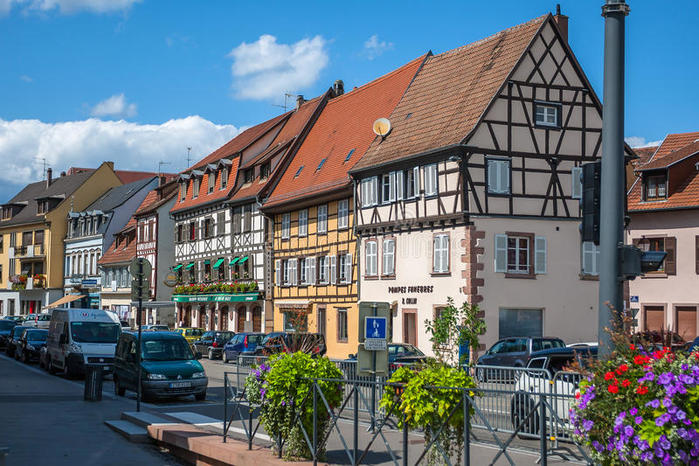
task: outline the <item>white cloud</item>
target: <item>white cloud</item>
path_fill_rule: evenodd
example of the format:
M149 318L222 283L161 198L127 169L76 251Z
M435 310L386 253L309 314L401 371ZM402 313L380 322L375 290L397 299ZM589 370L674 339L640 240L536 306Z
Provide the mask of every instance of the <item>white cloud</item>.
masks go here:
M169 120L161 124L140 124L123 121L104 121L96 119L55 123L47 123L37 120L19 120L7 121L0 118L0 158L3 168L0 172L1 195L8 199L27 183L42 179L42 164L34 162L44 157L56 174L72 166L87 167L97 167L103 161L114 161L116 169L151 171L157 171L159 161L171 162L165 169L175 172L186 168L187 147L192 147L192 160L199 160L238 134L240 129L232 125L218 125L199 116L190 116L185 118Z
M27 83L32 83L34 80L30 76L26 75L20 75L19 79Z
M57 10L62 14L70 14L85 11L96 13L111 13L115 12L126 11L134 4L143 0L0 0L0 14L8 14L14 5L25 11L30 11L49 12Z
M374 33L364 44L364 51L369 60L372 60L377 57L384 53L385 51L393 49L393 43L384 41L380 41L378 35Z
M292 44L279 44L274 36L266 34L261 36L257 41L249 44L244 42L233 49L229 55L233 60L232 68L233 86L237 97L251 99L280 98L284 92L296 92L309 86L316 82L320 73L326 66L329 60L326 48L326 40L320 36L316 36L311 39L306 38Z
M122 94L114 95L96 104L91 111L91 116L100 117L118 117L116 118L124 117L129 118L135 116L137 113L137 105L133 103L128 103L123 93Z
M626 136L625 141L630 147L634 148L638 147L657 146L661 144L663 140L651 141L647 141L646 138L637 136L632 136L627 138Z

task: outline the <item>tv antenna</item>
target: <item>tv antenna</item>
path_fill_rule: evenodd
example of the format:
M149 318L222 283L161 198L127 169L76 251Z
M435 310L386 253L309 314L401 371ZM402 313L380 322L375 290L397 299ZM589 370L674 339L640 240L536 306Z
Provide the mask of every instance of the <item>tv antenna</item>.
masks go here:
M170 165L172 163L170 162L159 161L158 164L158 175L162 174L162 166L166 165Z
M43 167L42 179L46 179L46 177L48 165L47 161L45 157L37 157L36 160L42 163Z
M189 168L191 165L191 157L190 155L192 147L187 147L187 167L185 168Z
M285 91L284 96L284 103L283 105L277 104L271 104L274 106L278 107L283 108L285 112L287 111L288 107L288 98L295 98L296 96Z

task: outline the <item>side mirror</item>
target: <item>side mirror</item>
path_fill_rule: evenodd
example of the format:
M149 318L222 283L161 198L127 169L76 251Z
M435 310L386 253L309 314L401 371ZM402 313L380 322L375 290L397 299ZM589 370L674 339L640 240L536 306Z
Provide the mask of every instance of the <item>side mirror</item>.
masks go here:
M198 360L202 358L202 357L201 353L197 352L195 352L194 356L196 360Z

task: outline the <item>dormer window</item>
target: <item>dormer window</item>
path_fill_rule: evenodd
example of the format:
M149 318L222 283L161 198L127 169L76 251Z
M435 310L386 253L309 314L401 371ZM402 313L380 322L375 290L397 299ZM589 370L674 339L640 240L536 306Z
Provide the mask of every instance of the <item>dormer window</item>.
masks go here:
M265 180L269 177L271 170L270 163L268 162L263 164L260 167L260 180Z
M49 201L47 200L41 200L37 201L37 214L44 214L48 212L49 205Z
M535 121L535 125L549 127L560 128L561 124L561 104L542 102L535 102L534 105Z
M244 170L243 176L244 174L244 183L251 183L253 180L253 169L251 168Z
M221 171L221 190L225 189L227 185L227 181L229 176L229 169L224 167Z
M209 194L213 192L214 191L215 179L215 174L214 172L210 172L208 175L208 192Z
M187 184L186 182L182 182L181 184L180 182L180 202L182 202L186 199Z
M199 194L200 186L200 179L198 178L194 178L193 181L193 198L197 198Z
M667 182L665 174L659 175L647 176L645 182L645 201L663 200L667 198Z
M3 207L2 212L2 218L3 220L7 220L11 219L12 215L12 208L10 207Z

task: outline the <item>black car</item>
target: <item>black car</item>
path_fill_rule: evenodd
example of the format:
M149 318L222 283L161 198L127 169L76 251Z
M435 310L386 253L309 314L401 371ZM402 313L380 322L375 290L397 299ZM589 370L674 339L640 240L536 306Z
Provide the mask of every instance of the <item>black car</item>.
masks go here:
M283 352L287 352L291 353L301 351L316 356L324 356L327 351L324 336L318 333L294 332L272 332L265 337L257 346L254 353L256 355L269 356Z
M427 356L420 350L412 345L405 343L387 343L388 358L389 372L392 373L401 366L410 366L427 361ZM348 360L353 361L357 359L357 354L350 354Z
M25 363L29 363L31 361L38 361L40 358L40 354L41 348L45 346L47 341L48 333L48 329L39 329L31 328L24 333L15 349L16 353L16 358L21 360Z
M7 347L11 332L14 327L18 325L16 321L8 319L0 320L0 347Z
M478 359L478 365L521 367L526 367L532 352L556 348L566 348L565 343L560 338L548 337L512 337L499 340Z
M6 350L6 354L10 357L16 357L16 348L22 335L32 327L19 326L15 326L12 330L10 336L7 346Z
M207 331L202 335L200 339L196 341L192 344L195 350L201 355L207 354L208 359L220 358L222 354L225 344L231 340L235 334L235 332L229 331Z

